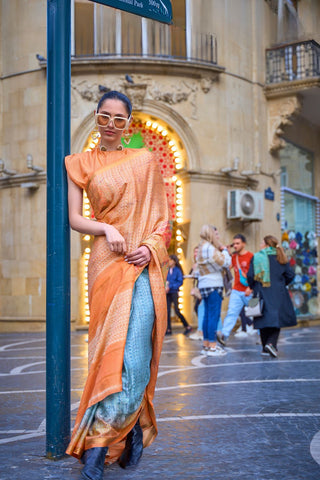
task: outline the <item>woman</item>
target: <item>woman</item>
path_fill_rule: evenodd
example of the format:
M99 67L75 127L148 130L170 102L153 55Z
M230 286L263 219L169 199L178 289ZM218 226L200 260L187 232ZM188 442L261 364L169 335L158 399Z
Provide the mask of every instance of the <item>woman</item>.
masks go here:
M171 324L171 304L173 303L175 312L185 328L184 333L186 336L192 329L192 328L187 321L180 311L178 305L178 292L180 287L183 283L183 272L178 257L175 255L170 255L169 260L169 269L167 277L166 287L167 309L167 329L166 334L169 335L172 333Z
M226 353L216 343L216 333L218 324L220 317L223 294L223 280L222 269L231 265L231 258L226 247L221 244L218 232L216 228L210 225L203 225L200 234L201 239L197 258L197 262L199 270L199 279L198 284L203 301L205 310L203 321L203 348L201 353L208 356L218 356Z
M258 295L264 300L263 315L254 319L254 328L260 330L260 334L262 346L262 354L269 354L273 357L277 357L277 344L281 328L294 326L297 322L295 312L286 287L294 279L294 273L289 264L283 249L279 244L277 238L271 235L266 235L261 244L261 250L255 254L251 262L247 277L249 285L254 291L254 296Z
M189 335L188 339L194 340L198 340L203 341L203 334L202 330L203 326L204 304L201 298L200 291L198 287L198 279L199 273L198 266L196 262L198 251L200 247L196 246L193 252L193 258L194 262L190 271L188 275L183 278L192 278L194 283L191 290L191 294L194 298L194 310L197 316L198 322L198 326L197 331Z
M134 465L139 461L143 447L150 445L157 433L157 429L152 401L154 393L160 353L166 328L165 287L168 259L164 240L168 231L168 210L163 181L160 171L150 152L146 150L123 149L121 139L123 132L130 124L132 107L128 97L118 92L113 91L105 94L99 102L95 116L97 127L102 140L95 150L67 156L65 162L68 174L68 193L70 226L76 231L94 236L89 265L89 299L91 316L89 330L89 372L67 453L80 459L85 465L81 473L83 478L91 480L101 480L103 475L103 465L118 460L122 467ZM83 189L87 194L96 219L92 221L82 216Z

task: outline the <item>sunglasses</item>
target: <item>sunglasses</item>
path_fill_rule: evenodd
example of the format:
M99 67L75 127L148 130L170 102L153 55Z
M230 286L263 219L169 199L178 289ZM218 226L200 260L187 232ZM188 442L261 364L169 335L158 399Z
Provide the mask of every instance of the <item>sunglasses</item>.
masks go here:
M107 127L110 123L111 119L112 121L115 129L119 130L123 130L128 127L130 120L131 117L127 118L119 116L117 116L111 117L111 115L99 113L95 114L96 125L102 127Z

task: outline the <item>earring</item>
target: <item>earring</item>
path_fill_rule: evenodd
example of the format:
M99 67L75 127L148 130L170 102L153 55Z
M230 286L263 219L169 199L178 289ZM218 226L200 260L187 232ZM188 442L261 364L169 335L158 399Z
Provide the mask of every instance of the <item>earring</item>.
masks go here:
M100 139L101 135L96 126L93 131L91 133L91 137L94 141Z
M126 145L129 145L131 141L132 137L132 133L131 135L128 130L127 130L123 132L123 140Z

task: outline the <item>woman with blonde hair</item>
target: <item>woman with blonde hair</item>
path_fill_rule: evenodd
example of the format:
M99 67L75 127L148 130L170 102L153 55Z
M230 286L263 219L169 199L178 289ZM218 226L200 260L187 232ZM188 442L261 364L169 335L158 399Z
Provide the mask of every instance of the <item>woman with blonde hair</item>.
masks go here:
M251 262L247 277L249 285L253 290L255 296L259 295L263 300L264 304L262 316L254 319L254 328L260 330L261 341L262 345L262 354L270 355L277 358L277 344L281 328L286 327L290 327L296 325L296 317L293 306L286 287L294 279L294 273L289 264L287 258L283 249L274 235L266 235L261 244L261 250L255 254Z
M219 233L215 227L211 225L206 224L202 226L200 234L201 239L197 256L197 263L199 271L199 276L198 285L204 304L203 333L203 348L201 353L208 356L218 356L226 353L216 343L216 332L220 316L223 293L223 281L222 268L231 266L231 258L226 247L221 244Z

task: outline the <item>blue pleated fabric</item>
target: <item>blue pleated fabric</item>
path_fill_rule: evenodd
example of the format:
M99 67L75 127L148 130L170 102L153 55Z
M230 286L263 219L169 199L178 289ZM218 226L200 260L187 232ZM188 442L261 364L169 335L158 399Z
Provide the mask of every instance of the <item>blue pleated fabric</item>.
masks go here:
M122 375L122 391L110 395L95 405L87 409L86 413L83 419L88 428L88 436L103 436L103 432L108 433L111 428L118 430L125 424L128 417L138 410L142 402L145 390L149 382L150 376L150 364L152 356L152 332L155 315L153 300L150 286L148 270L146 267L136 281L134 285L128 330L125 348Z

